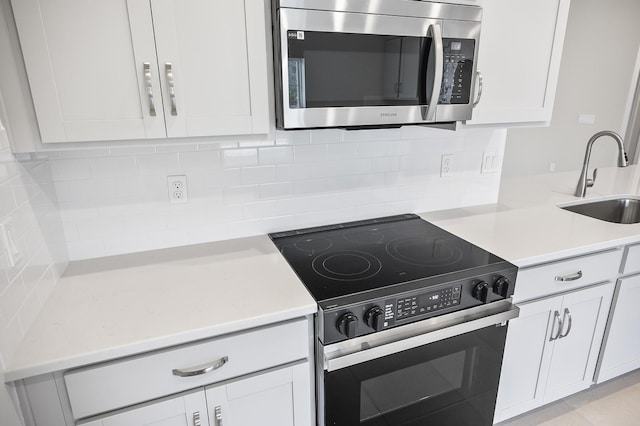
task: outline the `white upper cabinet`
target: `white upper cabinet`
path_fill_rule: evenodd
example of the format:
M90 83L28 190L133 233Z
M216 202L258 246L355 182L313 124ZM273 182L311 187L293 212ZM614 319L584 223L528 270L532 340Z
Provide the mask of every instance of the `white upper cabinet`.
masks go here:
M266 29L266 5L260 0L226 2L213 0L11 0L41 135L43 142L65 142L265 133L269 131Z
M482 76L482 95L479 103L474 109L473 118L465 124L497 124L501 126L548 123L551 119L568 16L570 0L483 0L483 19L479 50L478 69Z

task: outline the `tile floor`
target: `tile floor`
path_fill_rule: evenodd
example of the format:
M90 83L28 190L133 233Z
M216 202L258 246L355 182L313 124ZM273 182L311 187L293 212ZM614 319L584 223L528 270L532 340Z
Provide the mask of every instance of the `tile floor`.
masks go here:
M500 426L536 426L540 425L549 426L632 426L640 425L640 369L628 374L604 383L557 402L498 424Z

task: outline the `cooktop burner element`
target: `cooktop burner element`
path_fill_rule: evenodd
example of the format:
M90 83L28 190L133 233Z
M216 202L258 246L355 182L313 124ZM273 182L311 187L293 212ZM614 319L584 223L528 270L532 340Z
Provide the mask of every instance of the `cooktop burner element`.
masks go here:
M318 327L319 339L325 344L435 316L508 298L512 294L517 268L504 260L412 214L395 216L270 234L271 239L315 299L320 307Z
M425 236L420 236L416 237L404 237L392 240L386 246L389 255L400 261L419 266L439 266L452 265L460 261L463 255L461 249L452 243L451 239L444 238L436 239L432 239Z
M382 266L379 260L367 252L355 251L332 251L316 256L312 262L313 270L319 275L332 280L349 281L363 280L373 277L381 270Z

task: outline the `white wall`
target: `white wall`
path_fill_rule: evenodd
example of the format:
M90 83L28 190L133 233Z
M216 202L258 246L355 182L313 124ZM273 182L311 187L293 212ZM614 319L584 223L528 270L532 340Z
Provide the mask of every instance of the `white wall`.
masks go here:
M624 136L623 125L627 100L633 88L633 72L640 43L640 32L637 27L640 20L640 3L636 0L573 0L571 5L552 122L550 128L508 129L503 175L510 176L546 173L550 171L550 163L555 163L557 171L579 170L582 165L586 144L591 135L605 129L616 131ZM605 139L595 144L590 164L594 166L615 165L615 143ZM595 114L595 125L578 124L578 114Z
M273 139L229 140L222 142L175 140L171 144L111 146L107 148L79 149L49 153L50 161L70 256L74 260L212 241L330 223L410 212L430 211L496 202L500 173L480 175L483 151L503 153L505 131L492 129L448 131L413 126L397 129L356 131L326 130L277 132ZM186 174L189 204L170 204L168 198L167 176ZM441 154L454 153L453 176L440 178Z

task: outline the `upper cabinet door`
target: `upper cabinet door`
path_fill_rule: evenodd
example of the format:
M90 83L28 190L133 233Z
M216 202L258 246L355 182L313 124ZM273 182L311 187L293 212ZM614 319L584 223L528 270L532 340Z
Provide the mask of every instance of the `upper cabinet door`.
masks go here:
M168 137L262 133L268 133L267 60L267 41L265 6L262 0L151 0L158 58L160 68L167 132Z
M473 119L466 124L487 124L514 125L530 123L542 124L551 121L569 8L570 0L549 0L545 1L531 0L484 0L483 5L483 16L482 33L480 39L478 69L482 76L483 85L480 103L474 108Z
M67 142L93 140L109 140L165 137L165 130L150 7L148 1L140 0L12 0L13 8L41 135L43 142Z
M267 5L263 0L12 0L15 17L39 126L43 142L66 142L268 133L269 129Z

